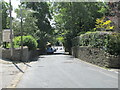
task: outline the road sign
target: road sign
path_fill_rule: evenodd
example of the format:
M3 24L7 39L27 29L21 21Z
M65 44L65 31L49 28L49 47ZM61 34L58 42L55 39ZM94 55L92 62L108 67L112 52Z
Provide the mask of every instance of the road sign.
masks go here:
M5 29L7 30L3 30L3 42L10 42L10 29Z

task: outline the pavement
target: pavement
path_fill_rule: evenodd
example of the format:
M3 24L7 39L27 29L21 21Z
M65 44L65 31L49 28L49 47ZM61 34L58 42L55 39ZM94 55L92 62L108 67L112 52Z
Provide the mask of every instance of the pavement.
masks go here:
M29 67L21 78L21 80L15 85L13 85L17 87L15 88L118 88L118 73L117 71L113 71L107 70L103 68L98 67L95 65L90 64L83 61L79 59L73 57L69 55L59 55L55 54L57 55L43 55L39 57L38 61L35 61L37 62L31 64L31 67Z
M0 89L1 90L1 88L14 88L21 78L27 68L31 66L29 64L31 63L21 63L13 62L5 60L0 59Z

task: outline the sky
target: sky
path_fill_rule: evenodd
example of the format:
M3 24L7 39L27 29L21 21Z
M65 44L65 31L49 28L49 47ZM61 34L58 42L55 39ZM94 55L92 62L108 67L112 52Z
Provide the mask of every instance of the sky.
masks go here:
M17 7L18 9L18 5L20 5L20 0L11 0L11 3L13 7L12 16L13 17L17 18L16 17L16 13L14 11ZM9 3L9 0L4 0L4 1Z

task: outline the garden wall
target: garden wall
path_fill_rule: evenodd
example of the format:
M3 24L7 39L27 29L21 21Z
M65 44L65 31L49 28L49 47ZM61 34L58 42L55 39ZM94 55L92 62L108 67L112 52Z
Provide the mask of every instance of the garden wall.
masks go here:
M85 46L74 46L76 47L72 47L72 55L75 57L90 63L92 63L102 67L111 67L112 69L112 67L116 68L120 68L120 56L117 56L111 55L105 52L105 51L98 48L96 48Z
M27 59L32 60L33 60L37 57L42 53L40 50L31 50L28 52L28 56L29 58Z
M22 61L24 61L25 62L34 60L35 58L41 54L42 53L38 50L28 50L28 47L24 47L23 50L23 54ZM11 60L11 50L9 49L0 48L1 54L1 58L6 59L7 59ZM12 60L17 61L20 61L21 59L20 55L21 57L20 52L21 54L21 48L15 48L13 52L13 55Z
M19 54L21 53L21 49L19 48L15 48L13 51L13 55L12 60L19 61L21 60L21 56L20 58L21 55ZM2 58L5 59L11 59L11 50L9 49L1 48L0 49L2 49ZM28 48L27 47L23 47L23 54L22 61L28 61Z
M2 57L2 49L0 49L0 60Z

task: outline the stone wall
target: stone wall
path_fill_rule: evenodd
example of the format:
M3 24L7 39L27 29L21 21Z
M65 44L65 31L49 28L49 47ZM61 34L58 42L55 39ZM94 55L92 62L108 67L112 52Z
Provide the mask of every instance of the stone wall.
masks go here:
M2 49L0 49L0 60L2 57Z
M21 48L15 48L13 52L13 57L11 58L11 50L9 49L0 48L1 54L1 58L6 59L12 60L10 59L14 60L15 61L20 61L21 59L21 54L20 56L21 50ZM33 60L41 54L41 51L39 50L30 50L29 52L28 47L24 47L23 50L23 54L22 61L27 62L28 61L32 61Z
M116 68L120 68L120 56L117 56L111 55L105 52L105 51L98 48L87 47L87 46L82 47L78 46L79 47L72 47L72 55L75 57L85 61L91 63L98 65L102 67L111 67L112 69L112 67Z
M29 60L33 60L41 54L41 51L39 50L32 50L28 52L28 54Z
M2 58L4 59L8 59L12 60L10 59L18 61L22 60L21 59L20 55L21 56L20 54L21 50L20 48L15 48L13 51L13 57L11 58L11 50L9 49L0 48L2 51ZM28 53L28 48L27 47L23 47L23 54L22 61L28 61L29 58Z

